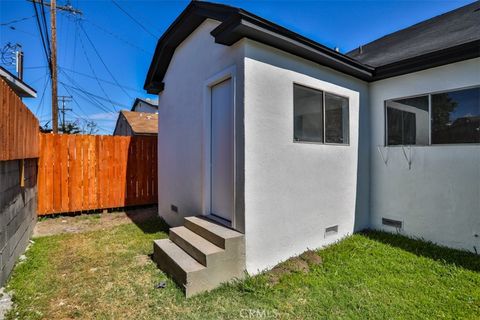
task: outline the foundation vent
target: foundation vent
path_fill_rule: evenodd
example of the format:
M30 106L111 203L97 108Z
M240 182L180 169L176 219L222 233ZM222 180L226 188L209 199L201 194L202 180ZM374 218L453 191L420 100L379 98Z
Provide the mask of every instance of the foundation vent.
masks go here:
M386 226L394 227L400 229L401 229L403 224L402 221L395 220L386 218L382 218L382 224Z
M334 225L334 226L327 227L325 230L325 237L331 236L337 234L338 232L338 225Z

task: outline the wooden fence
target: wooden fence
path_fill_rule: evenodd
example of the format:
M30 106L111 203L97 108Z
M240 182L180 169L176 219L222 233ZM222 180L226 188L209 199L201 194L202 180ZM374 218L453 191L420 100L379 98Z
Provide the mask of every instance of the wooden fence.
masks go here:
M6 83L3 79L0 79L0 161L34 158L39 157L39 145L38 141L39 127L39 122L30 110L24 105L22 101Z
M86 211L99 209L114 208L157 203L157 137L131 137L109 136L77 135L40 134L40 151L38 185L38 214L43 215L60 213Z

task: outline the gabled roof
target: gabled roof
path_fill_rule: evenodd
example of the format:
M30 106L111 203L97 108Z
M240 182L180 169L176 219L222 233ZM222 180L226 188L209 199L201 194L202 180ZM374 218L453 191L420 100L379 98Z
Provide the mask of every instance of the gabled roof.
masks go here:
M134 111L137 106L140 102L142 102L153 108L158 109L158 105L153 103L150 101L140 98L136 98L132 106L131 111Z
M0 77L6 81L7 83L12 89L19 97L24 97L33 98L37 97L36 91L20 79L14 75L4 68L0 66Z
M124 117L134 133L137 134L158 134L158 114L150 113L137 112L122 110L120 114Z
M373 81L443 65L480 56L479 23L479 1L382 38L362 47L362 54L356 54L354 50L347 55L338 52L242 9L225 5L199 1L192 1L161 37L158 42L143 88L150 93L156 94L164 90L163 79L177 46L186 38L207 18L218 20L222 23L211 32L215 42L229 46L245 37L265 44L365 81Z
M478 56L480 52L480 0L470 4L421 22L409 27L387 35L347 53L351 57L365 64L377 68L377 73L385 73L387 67L399 66L400 62L425 56L423 63L429 63L435 53L447 55L450 50L453 59L463 60L470 57Z
M211 32L217 43L230 46L242 38L246 37L332 68L367 81L372 75L373 69L345 55L253 14L242 9L225 5L199 1L192 1L161 37L158 42L155 51L147 76L144 87L147 92L155 94L162 91L164 86L163 79L171 59L177 46L201 24L207 17L223 22Z

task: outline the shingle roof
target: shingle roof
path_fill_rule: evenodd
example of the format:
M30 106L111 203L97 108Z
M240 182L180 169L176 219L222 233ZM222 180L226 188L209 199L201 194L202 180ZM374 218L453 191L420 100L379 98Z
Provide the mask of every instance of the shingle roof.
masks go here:
M135 134L158 134L158 114L149 113L137 112L122 110L121 112L130 126L132 130Z
M421 22L409 27L387 35L352 51L346 54L351 57L365 64L375 67L382 66L406 59L432 52L460 45L480 39L480 1L476 1L468 5Z

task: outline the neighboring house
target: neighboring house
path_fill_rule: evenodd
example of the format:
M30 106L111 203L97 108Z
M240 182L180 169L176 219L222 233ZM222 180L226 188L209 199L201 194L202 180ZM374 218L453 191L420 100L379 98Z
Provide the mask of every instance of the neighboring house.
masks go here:
M146 99L136 98L131 109L131 111L149 113L158 113L158 102L156 101L151 101L150 99Z
M185 224L186 228L171 229L170 239L155 242L155 260L185 287L188 295L199 291L194 282L203 282L203 289L213 288L214 276L226 270L214 264L210 268L208 258L219 248L229 253L226 238L242 236L245 247L237 250L239 260L250 274L255 274L303 251L328 245L353 232L367 228L386 230L424 239L455 248L480 252L480 97L480 3L476 2L376 40L345 55L241 9L223 5L194 1L188 6L159 40L145 83L146 91L159 95L158 175L159 213L173 227ZM232 233L198 219L184 218L193 215L208 216L239 232ZM213 269L207 277L205 269Z
M147 113L141 112L137 112L122 110L119 114L113 134L113 135L126 136L134 136L145 135L156 136L158 132L158 114Z
M5 81L18 97L23 98L36 98L37 94L35 90L28 85L21 79L14 75L6 69L0 66L0 78L4 79Z

